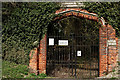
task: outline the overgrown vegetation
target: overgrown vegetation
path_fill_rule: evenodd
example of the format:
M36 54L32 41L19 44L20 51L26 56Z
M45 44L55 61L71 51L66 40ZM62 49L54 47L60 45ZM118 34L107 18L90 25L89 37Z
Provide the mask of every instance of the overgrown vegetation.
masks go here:
M118 61L118 65L120 66L120 61Z
M28 69L26 65L22 65L18 64L20 65L7 61L3 61L2 63L3 65L3 69L2 67L3 71L2 69L3 74L2 72L3 78L22 78L26 75L28 75Z
M90 12L92 12L98 14L99 17L103 17L107 23L108 22L111 26L112 24L112 26L116 31L116 36L120 37L120 24L119 26L120 22L120 2L90 2L92 3L88 2L90 3L84 3L85 7L83 8L87 10Z
M28 68L27 64L29 63L29 53L32 48L37 47L40 41L46 32L47 30L47 28L52 19L53 19L55 11L60 8L58 3L48 2L23 2L25 3L19 2L20 3L14 2L4 2L2 5L2 46L2 52L3 52L2 56L4 60L8 60L6 61L3 61L3 78L31 78L45 78L46 76L45 74L41 74L37 76L35 74L31 74L28 72ZM97 14L101 17L104 17L106 21L107 22L114 27L117 33L116 34L119 38L120 36L120 15L120 11L119 6L120 8L120 2L116 3L110 2L105 3L99 2L95 3L85 3L85 5L84 9L88 10L89 12L93 12ZM75 20L71 20L66 23L62 24L65 25L71 23L74 25L72 26L76 26L79 24L75 24L73 23L77 21L74 19ZM70 32L67 28L66 31ZM21 65L21 64L25 64L26 65ZM93 24L91 23L90 23L91 25ZM10 61L12 62L8 62L8 61ZM84 26L84 21L83 24ZM13 63L14 62L16 63Z
M2 40L3 58L4 60L13 61L17 63L24 64L28 63L29 59L28 55L29 55L30 50L37 46L38 46L39 43L41 38L43 37L46 32L48 24L49 24L53 17L56 10L60 8L59 7L58 3L44 2L25 2L21 3L13 2L7 2L2 4L2 16L3 20L2 25L3 23L2 30Z
M11 2L7 2L2 4L2 16L3 23L2 21L3 26L2 31L2 39L3 59L6 60L13 61L17 63L25 64L28 63L29 59L28 55L29 55L30 50L37 46L38 46L39 42L42 37L46 33L47 29L47 27L53 18L56 10L60 8L59 7L58 3L48 2L27 2L21 3ZM120 34L120 15L120 11L119 6L120 8L120 2L116 3L111 2L101 3L103 2L99 2L95 3L84 3L85 5L84 9L89 10L87 11L93 12L99 15L100 16L105 18L106 22L107 22L115 28L117 33L116 34L118 37ZM68 22L71 23L73 22Z
M36 75L33 73L29 73L28 66L26 65L17 64L9 61L3 61L3 63L2 63L4 67L2 69L2 74L3 78L43 78L47 77L46 74L42 74L44 73L37 75Z

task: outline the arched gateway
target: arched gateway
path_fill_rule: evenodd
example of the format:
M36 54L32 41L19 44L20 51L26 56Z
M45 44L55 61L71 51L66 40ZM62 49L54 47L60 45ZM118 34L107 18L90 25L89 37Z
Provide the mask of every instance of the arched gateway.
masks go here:
M99 55L98 66L98 76L103 76L107 74L113 70L114 70L114 69L117 65L118 49L118 38L116 38L115 33L115 29L113 29L113 27L105 22L105 21L102 17L98 17L98 15L94 13L91 13L87 11L80 8L69 8L67 9L63 9L57 10L55 14L56 14L56 17L53 19L54 21L63 19L64 18L71 16L74 16L80 18L84 18L89 20L93 20L97 22L100 22L101 24L99 27L98 25L99 29L99 46L98 51ZM48 49L47 51L47 48L48 43L47 42L47 36L46 34L40 42L40 47L35 49L36 50L32 50L30 54L30 62L29 64L30 72L32 72L36 74L42 73L46 73L46 69L47 59L46 57ZM51 40L52 41L54 41L52 37ZM80 51L78 49L78 52L82 52ZM68 40L67 44L69 42ZM76 54L77 52L77 51L75 52ZM55 44L50 44L53 45Z

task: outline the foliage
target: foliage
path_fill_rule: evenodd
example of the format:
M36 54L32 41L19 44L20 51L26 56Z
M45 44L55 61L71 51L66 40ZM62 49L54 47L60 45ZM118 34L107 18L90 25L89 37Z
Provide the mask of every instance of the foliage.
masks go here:
M119 79L115 77L111 77L113 78L110 78L110 80L117 80Z
M120 24L119 26L120 22L120 2L93 2L91 3L84 3L85 7L83 8L89 11L89 12L93 12L97 14L98 14L99 17L103 17L106 21L107 22L111 25L113 26L113 27L116 31L116 35L120 37Z
M28 63L28 55L31 49L32 49L37 46L42 38L46 32L47 31L47 27L53 18L56 10L60 8L59 7L58 3L48 2L23 2L25 3L19 2L20 3L12 2L4 2L2 5L2 22L3 26L2 31L2 41L3 59L6 60L13 61L17 63L21 63L24 64ZM97 2L95 3L84 3L85 5L84 9L89 10L87 11L93 12L97 14L101 17L104 17L107 22L115 28L117 33L116 35L119 36L120 34L120 15L120 11L119 6L120 8L120 2L116 3L110 2L101 3L103 2ZM68 22L62 24L66 26L69 23L73 24L72 25L68 25L69 27L73 25L74 26L77 26L77 24L72 23L76 21L77 20L73 19ZM67 33L71 32L67 29L64 29L68 32ZM56 26L57 28L59 27L57 26ZM49 27L51 27L50 25Z
M7 61L3 61L2 65L3 63L3 68L2 73L3 71L2 77L5 78L43 78L47 77L46 74L40 73L42 74L36 75L33 73L29 73L29 70L27 65L15 64L17 63Z
M57 3L45 2L27 2L21 3L8 2L1 4L3 5L2 9L3 23L2 21L3 26L2 31L2 38L3 59L20 63L24 61L18 61L17 57L22 60L22 59L26 59L26 54L28 57L30 50L37 46L42 38L46 32L47 31L47 27L50 22L54 16L55 11L59 8L59 5ZM25 60L24 63L27 61L29 60ZM33 43L36 41L38 43ZM25 55L25 57L23 56L21 55ZM15 58L17 59L14 59Z
M120 65L120 61L118 61L118 65Z
M46 77L47 75L43 73L39 74L40 77Z
M19 63L19 65L15 63L7 61L3 61L2 64L3 68L2 69L2 74L3 78L22 78L26 75L28 75L28 69L26 65L20 65Z
M15 50L17 49L13 47L14 48L10 48L12 49L8 51L4 54L3 53L4 59L5 60L12 61L17 63L18 64L28 64L29 63L29 59L27 55L26 55L24 50L23 49L19 50Z
M32 77L37 78L43 78L47 77L47 75L43 73L42 73L38 75L33 74L35 73L30 73L28 77L27 78L29 77L34 78Z

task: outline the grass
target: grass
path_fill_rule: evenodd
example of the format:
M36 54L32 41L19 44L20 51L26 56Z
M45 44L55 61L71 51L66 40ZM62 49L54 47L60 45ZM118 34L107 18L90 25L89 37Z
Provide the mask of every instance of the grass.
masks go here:
M118 65L120 66L120 61L118 61Z
M117 79L118 80L118 78L114 77L110 78L110 80L116 80Z
M115 72L115 69L113 69L112 72Z
M3 61L2 64L2 77L5 78L45 78L46 76L46 74L42 74L36 75L32 73L29 73L29 70L27 65L16 64L16 63L11 62L7 61Z

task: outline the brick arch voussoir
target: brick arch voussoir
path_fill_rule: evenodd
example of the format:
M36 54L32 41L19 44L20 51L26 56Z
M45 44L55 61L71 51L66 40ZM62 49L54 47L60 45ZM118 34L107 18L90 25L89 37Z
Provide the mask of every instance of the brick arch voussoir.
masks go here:
M67 17L72 16L74 16L80 18L84 18L89 20L93 20L99 22L100 22L103 27L106 27L105 23L106 23L103 17L97 17L99 16L95 13L91 13L86 10L79 8L69 8L65 9L60 9L55 12L56 16L53 20L56 21L56 20L60 20Z

